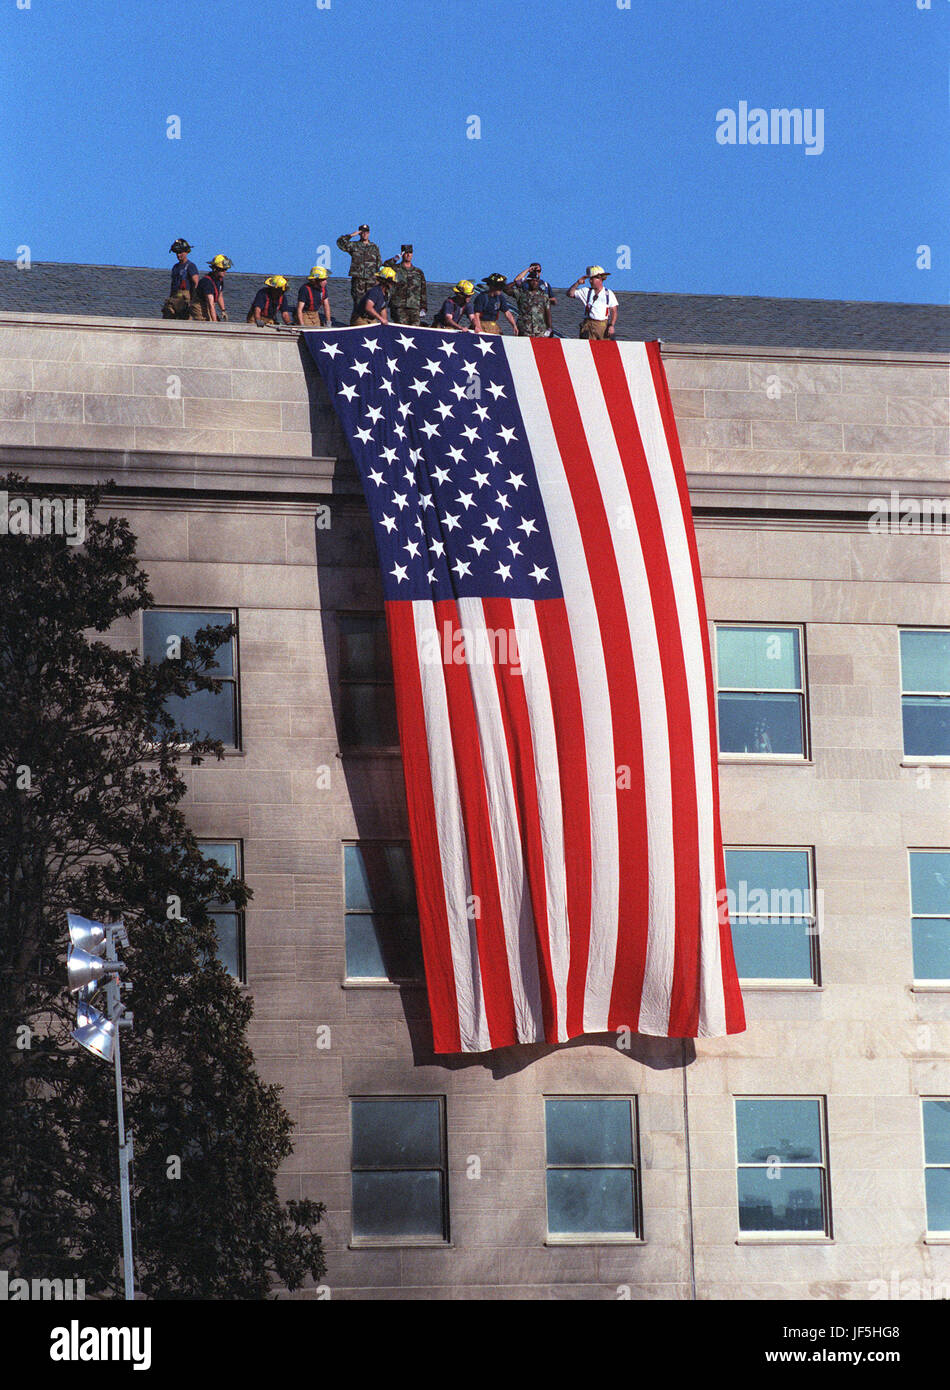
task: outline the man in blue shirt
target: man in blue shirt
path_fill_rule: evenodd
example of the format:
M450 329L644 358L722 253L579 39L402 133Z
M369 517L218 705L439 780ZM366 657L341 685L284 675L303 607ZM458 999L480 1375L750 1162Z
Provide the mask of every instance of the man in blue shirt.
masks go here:
M322 315L326 328L331 326L331 312L326 283L328 273L325 267L313 265L307 280L298 290L296 310L296 321L300 326L320 327Z
M433 326L461 331L472 331L470 325L461 325L461 318L466 315L471 319L470 303L474 290L473 282L461 279L454 288L451 296L444 301L433 321Z
M228 317L224 301L223 291L224 275L232 267L232 261L226 255L218 254L209 263L210 273L199 277L189 310L189 317L194 320L205 321L226 321Z
M351 325L370 325L374 323L388 324L389 292L396 278L395 270L388 266L382 266L375 274L376 283L359 298L351 320Z
M177 264L172 268L170 294L162 306L162 316L166 318L185 319L189 317L189 311L193 292L197 289L199 274L196 266L188 259L192 248L185 239L180 238L172 243L169 251L177 256Z
M473 326L475 333L500 334L499 317L503 312L513 330L517 335L517 326L512 304L502 292L507 284L507 277L499 273L494 273L485 278L484 288L475 298L470 311Z
M292 315L286 301L287 281L285 277L278 275L269 277L256 295L248 312L246 321L261 326L269 325L292 324Z

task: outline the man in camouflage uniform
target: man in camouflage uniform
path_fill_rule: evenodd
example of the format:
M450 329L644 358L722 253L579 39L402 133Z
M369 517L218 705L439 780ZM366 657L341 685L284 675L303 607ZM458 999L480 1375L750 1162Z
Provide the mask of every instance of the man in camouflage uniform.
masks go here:
M533 266L522 272L507 289L514 299L518 307L517 329L519 336L546 337L550 335L551 325L549 302L549 287L544 287L540 277L540 269Z
M424 273L412 264L413 248L412 244L402 244L400 257L393 256L383 264L394 269L397 279L390 295L390 322L419 327L427 315L427 285Z
M354 243L353 238L354 234L343 234L337 238L336 246L350 256L351 295L355 312L360 299L376 283L376 274L381 265L380 251L377 245L369 240L369 226L362 223L356 234L358 240Z

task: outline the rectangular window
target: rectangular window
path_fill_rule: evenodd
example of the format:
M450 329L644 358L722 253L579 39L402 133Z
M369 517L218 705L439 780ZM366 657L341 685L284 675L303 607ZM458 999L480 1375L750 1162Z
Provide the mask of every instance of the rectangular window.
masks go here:
M444 1099L440 1097L382 1097L351 1100L352 1161L352 1227L354 1243L445 1243L448 1239L448 1198Z
M164 707L178 727L191 733L219 740L227 747L238 747L237 655L236 638L230 638L220 646L216 654L216 665L206 673L223 682L218 695L208 691L197 691L186 697L171 696ZM201 628L232 625L236 620L233 611L205 610L150 609L142 612L144 658L156 664L179 651L181 638L192 639Z
M818 941L811 852L807 849L726 849L725 854L726 876L733 942L739 979L818 984L819 978Z
M756 627L721 624L715 627L717 662L717 700L720 752L726 754L746 754L758 757L781 756L805 757L805 699L803 669L802 632L799 627Z
M910 871L914 979L919 982L941 982L950 986L950 850L909 851Z
M737 1154L737 1182L740 1232L830 1236L830 1201L824 1101L817 1098L770 1098L737 1098L735 1102Z
M950 1236L950 1099L927 1099L922 1102L924 1135L925 1179L928 1233Z
M550 1238L637 1239L642 1237L641 1209L639 1185L637 1120L635 1101L629 1098L545 1098L547 1218Z
M423 972L418 913L409 847L402 842L364 842L344 845L346 974L348 980L393 982L420 980Z
M950 757L950 630L907 629L900 632L903 737L904 755L914 757Z
M341 613L338 617L339 639L340 733L342 746L352 748L398 746L398 738L391 658L385 618L382 614L349 615Z
M242 982L246 980L243 913L232 903L211 903L208 908L215 923L218 939L217 957L234 978ZM198 843L203 855L223 865L233 878L243 878L242 849L240 841L228 841L199 839Z

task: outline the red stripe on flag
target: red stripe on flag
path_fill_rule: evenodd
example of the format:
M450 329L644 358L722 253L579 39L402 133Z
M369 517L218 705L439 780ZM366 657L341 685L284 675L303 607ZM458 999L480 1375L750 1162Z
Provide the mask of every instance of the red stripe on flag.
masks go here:
M433 1046L436 1053L460 1052L461 1048L457 1000L427 738L413 607L409 602L389 602L385 605L392 657L397 711L405 780L422 944L433 1031Z
M543 846L533 745L527 699L520 669L521 654L518 649L511 600L499 597L482 599L485 622L490 632L507 633L507 660L494 660L494 672L499 698L524 862L527 871L534 922L544 1035L547 1042L557 1042L557 1018L554 973L551 956Z
M462 648L458 607L455 600L440 600L433 604L437 628L445 635L441 646L449 722L459 787L474 904L474 917L487 1020L492 1048L518 1043L513 995L487 794L475 706L466 664L452 661L453 652Z
M669 733L675 893L675 945L669 1028L669 1036L679 1036L689 1010L688 1001L698 1001L701 940L700 926L699 833L689 692L675 592L653 482L618 345L609 342L594 356L631 498L647 575L660 656ZM686 529L690 533L692 524L690 516Z
M535 609L548 679L556 741L562 806L567 907L570 942L570 960L567 983L566 1032L570 1039L584 1033L584 1000L589 954L592 890L591 819L587 757L582 707L573 646L564 600L538 600Z
M607 676L616 766L630 768L630 787L616 789L619 844L619 901L617 943L607 1028L612 1030L624 1024L637 1029L645 965L649 906L648 841L639 700L628 620L620 577L614 557L612 536L592 458L560 341L551 339L532 339L532 346L561 459L569 485L591 579Z
M669 388L658 341L646 344L653 382L675 475L690 553L702 639L709 716L716 871L717 905L722 905L719 915L721 965L727 1033L743 1031L745 1027L744 1009L735 965L725 892L726 884L720 818L718 774L718 757L712 665L708 639L708 623L698 553L692 521L692 511L683 459L677 433ZM698 999L690 1017L698 1020Z

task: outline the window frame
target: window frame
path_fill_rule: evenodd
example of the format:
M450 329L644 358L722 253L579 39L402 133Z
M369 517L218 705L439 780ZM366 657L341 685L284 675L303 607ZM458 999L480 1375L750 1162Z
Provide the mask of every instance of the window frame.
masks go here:
M938 992L950 990L950 959L948 959L948 975L937 977L920 977L916 976L914 944L914 925L917 920L945 920L950 917L950 904L947 912L942 914L915 912L914 905L912 859L914 855L933 854L950 854L950 847L907 847L907 859L911 962L912 988L918 992Z
M646 1244L642 1189L642 1158L640 1146L640 1127L638 1095L633 1093L603 1093L594 1095L588 1094L543 1092L542 1097L542 1129L544 1136L545 1246L582 1245L641 1245ZM547 1105L549 1101L568 1101L595 1102L622 1101L628 1103L631 1126L631 1151L634 1159L631 1164L608 1163L596 1164L576 1164L550 1163L548 1159L547 1132ZM548 1190L548 1172L553 1171L579 1171L590 1172L600 1170L630 1172L633 1194L634 1230L629 1232L551 1232L550 1217Z
M805 853L808 866L810 900L813 908L812 913L798 914L807 919L806 933L812 974L810 979L803 977L738 976L742 990L785 989L795 991L818 991L822 989L820 938L823 926L816 883L815 846L800 845L745 845L723 845L724 857L733 851L740 852ZM734 915L761 918L761 914L738 913ZM768 913L767 920L780 915ZM730 914L730 932L733 930L732 914ZM728 871L725 879L728 887Z
M243 750L243 737L241 713L240 661L239 656L239 610L225 605L211 608L177 605L155 604L152 608L140 610L140 651L144 659L145 651L145 622L147 613L181 613L198 615L205 614L230 613L229 623L238 629L230 639L231 648L232 676L214 676L213 678L222 682L222 686L233 685L234 732L235 743L222 743L225 755L241 754ZM177 745L180 751L187 751L193 746L190 742ZM207 623L202 626L212 626L217 624Z
M829 1136L826 1095L780 1093L765 1095L739 1093L732 1095L736 1186L737 1244L776 1244L833 1243L834 1239ZM803 1101L818 1102L819 1136L822 1159L821 1165L813 1162L801 1163L781 1161L782 1168L818 1169L820 1176L820 1190L824 1223L821 1231L770 1230L742 1231L739 1197L739 1169L768 1169L768 1161L756 1162L739 1162L739 1133L737 1105L738 1101L773 1102Z
M807 765L812 763L806 640L806 624L793 622L754 622L713 619L712 667L715 701L717 752L719 762ZM796 694L801 700L802 753L727 752L721 749L719 710L719 694ZM798 633L801 682L801 689L779 688L763 691L752 687L720 686L718 648L719 628L738 628L757 631L793 631Z
M346 899L346 848L351 847L360 848L365 845L399 846L405 849L415 892L415 871L412 859L410 839L404 837L349 837L341 840L341 873L343 888L343 939L344 953L342 986L348 989L383 989L422 988L425 983L424 967L419 975L394 978L386 976L350 976L346 936L347 920L350 916L400 918L409 915L404 913L347 908ZM417 900L416 924L419 935L420 956L422 955L418 908Z
M388 630L384 611L377 609L337 609L334 614L336 642L336 676L340 699L339 736L341 753L347 756L392 756L402 753L398 738L398 726L395 713L395 682L392 673L389 679L348 677L344 675L343 646L343 621L350 618L371 619L380 624L388 645ZM388 687L393 693L393 717L396 728L396 741L388 744L362 743L352 743L344 741L343 707L347 689L352 686L373 687Z
M898 661L900 681L901 723L901 742L902 764L908 766L930 765L937 766L950 766L950 754L926 754L908 753L905 748L904 723L904 701L907 696L921 696L946 699L950 706L950 691L905 691L901 637L904 632L924 632L946 634L950 637L950 627L944 626L906 625L897 624Z
M236 926L238 965L239 974L235 978L237 982L243 985L247 985L245 910L221 905L221 909L216 915L227 913L236 917L237 921ZM221 836L196 836L197 843L203 854L205 845L233 845L236 853L237 878L244 880L244 839ZM208 911L214 915L214 904L208 904Z
M924 1183L925 1241L932 1243L950 1243L950 1225L946 1229L930 1228L930 1214L926 1188L926 1174L929 1169L950 1170L950 1159L944 1163L933 1163L927 1161L926 1136L926 1129L924 1121L925 1106L929 1103L939 1103L950 1104L950 1096L930 1095L922 1095L920 1109Z
M349 1117L350 1227L349 1249L378 1248L445 1248L451 1246L450 1206L446 1094L413 1093L358 1093L348 1095ZM355 1172L432 1172L433 1168L426 1166L389 1165L355 1165L353 1153L353 1102L399 1102L437 1101L438 1112L440 1155L440 1211L443 1233L440 1238L405 1235L389 1237L356 1235L353 1226L354 1203L352 1178Z

